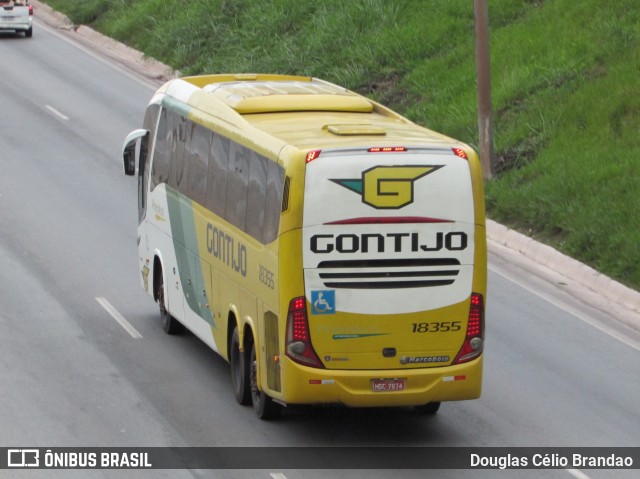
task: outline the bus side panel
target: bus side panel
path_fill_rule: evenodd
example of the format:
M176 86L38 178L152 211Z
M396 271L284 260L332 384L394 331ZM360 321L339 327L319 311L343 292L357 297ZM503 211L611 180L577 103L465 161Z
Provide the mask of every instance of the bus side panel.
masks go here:
M218 348L213 339L212 330L215 326L210 300L213 296L212 292L211 271L210 265L200 260L198 249L198 242L196 226L196 216L203 214L193 202L166 185L162 188L166 191L168 218L168 233L171 237L171 244L162 248L164 256L169 252L174 252L170 265L165 265L165 277L169 274L174 275L175 287L172 281L169 289L175 289L176 293L170 292L171 297L178 296L173 301L182 301L182 307L178 311L171 309L172 314L202 340L217 352Z
M149 195L150 212L147 216L147 231L148 239L144 242L149 245L148 252L152 269L156 256L162 261L162 267L163 281L165 286L167 309L175 318L182 319L184 315L184 311L182 283L179 278L178 271L178 260L175 253L172 236L166 184L161 184L153 189ZM152 278L151 286L158 280Z
M209 283L206 287L210 316L202 315L205 320L212 320L211 326L218 352L224 357L228 357L227 346L227 319L232 313L242 333L247 322L253 329L253 334L259 336L262 326L257 303L265 303L264 308L277 315L277 243L264 245L239 230L198 204L194 202L197 237L197 247L194 249L200 260L201 268L205 266L210 269ZM201 309L201 313L208 312Z
M163 185L155 190L167 190L166 208L156 206L156 210L170 213L156 215L157 225L167 239L158 247L169 254L169 264L165 265L165 277L173 275L168 293L172 314L195 334L223 356L227 358L227 318L229 313L233 314L243 330L244 323L250 323L256 337L262 329L257 310L257 297L262 298L267 305L277 304L277 257L275 244L265 246L233 228L198 204L175 192L172 188ZM277 315L277 308L269 306L268 310ZM162 194L154 192L154 199ZM175 307L178 303L184 307ZM220 278L216 282L213 277ZM159 205L159 199L154 204Z

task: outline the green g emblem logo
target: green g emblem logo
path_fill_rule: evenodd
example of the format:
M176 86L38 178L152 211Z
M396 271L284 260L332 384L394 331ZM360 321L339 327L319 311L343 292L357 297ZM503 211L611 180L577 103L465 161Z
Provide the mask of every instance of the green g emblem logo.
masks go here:
M364 203L378 209L399 209L412 203L414 199L414 182L442 167L442 165L429 165L425 166L377 166L363 172L361 179L332 179L332 181L344 187L361 195Z

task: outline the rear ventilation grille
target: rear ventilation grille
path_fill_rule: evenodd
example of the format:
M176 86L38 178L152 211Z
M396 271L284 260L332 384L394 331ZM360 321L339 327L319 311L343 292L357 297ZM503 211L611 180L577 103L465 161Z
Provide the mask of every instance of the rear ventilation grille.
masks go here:
M335 289L396 289L444 286L453 284L460 270L460 262L456 259L441 258L443 259L369 260L322 261L318 266L319 275L325 287Z
M269 388L277 391L281 391L281 379L279 357L280 353L279 344L279 335L278 318L273 312L267 312L264 314L265 326L265 333L267 373L267 384Z

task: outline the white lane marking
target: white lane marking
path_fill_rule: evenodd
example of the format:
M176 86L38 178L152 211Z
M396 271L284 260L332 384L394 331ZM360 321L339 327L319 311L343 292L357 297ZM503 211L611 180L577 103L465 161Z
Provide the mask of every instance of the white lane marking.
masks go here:
M60 112L53 107L49 105L45 105L46 108L55 115L61 119L67 121L69 120L69 117Z
M143 336L113 307L105 298L101 297L97 297L96 300L130 335L133 339L139 339L143 338Z
M566 471L577 479L589 479L591 478L582 472L576 469L565 469Z
M606 334L640 352L640 342L639 342L608 326L589 315L551 296L539 291L519 280L513 275L507 273L499 267L490 266L489 270L501 276L551 304L561 309Z
M285 475L282 473L270 473L270 476L274 479L287 479Z

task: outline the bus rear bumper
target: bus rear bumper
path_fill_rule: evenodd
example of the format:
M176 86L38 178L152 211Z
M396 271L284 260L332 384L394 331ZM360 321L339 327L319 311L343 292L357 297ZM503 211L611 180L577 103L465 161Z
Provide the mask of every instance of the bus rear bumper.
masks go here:
M417 406L433 402L475 399L481 396L483 357L465 364L442 367L393 370L338 370L318 369L302 366L287 359L282 370L284 384L291 385L282 391L282 396L277 398L288 404L339 404L351 407L372 407ZM381 383L390 383L395 390L385 391L375 391Z

